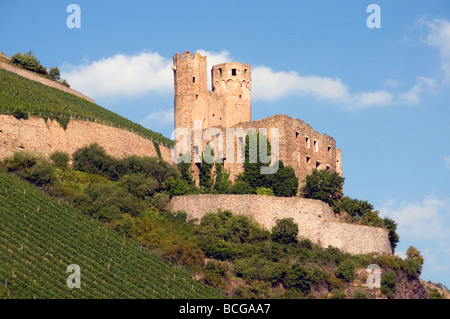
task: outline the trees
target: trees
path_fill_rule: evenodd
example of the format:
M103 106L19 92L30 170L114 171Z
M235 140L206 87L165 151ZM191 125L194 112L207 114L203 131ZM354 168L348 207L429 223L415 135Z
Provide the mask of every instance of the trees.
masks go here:
M30 71L45 75L48 75L47 69L43 66L41 64L31 51L27 51L29 52L23 53L19 52L12 56L10 62L23 68Z
M305 185L302 190L305 198L308 198L321 200L330 205L335 211L339 211L338 205L343 196L343 188L344 178L340 176L337 172L332 172L328 170L320 170L314 169L312 173L306 177Z
M60 73L60 71L58 67L54 67L52 68L51 68L49 73L51 78L58 81L61 80Z
M277 219L276 224L272 229L272 240L281 244L288 244L292 242L297 242L297 238L299 230L298 225L294 223L293 218L285 218L281 219Z

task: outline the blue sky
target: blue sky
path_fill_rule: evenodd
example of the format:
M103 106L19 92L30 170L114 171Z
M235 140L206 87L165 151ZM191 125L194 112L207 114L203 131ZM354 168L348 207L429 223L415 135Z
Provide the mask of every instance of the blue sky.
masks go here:
M330 1L91 1L72 0L30 1L19 0L2 3L0 10L0 50L9 55L32 50L45 67L58 66L72 87L91 97L100 105L169 137L173 129L173 76L170 68L173 54L187 50L207 54L210 65L227 61L243 62L252 65L252 119L259 119L276 114L285 114L305 121L318 131L333 136L343 153L344 190L347 196L370 201L385 216L389 216L398 222L401 241L396 252L403 254L410 244L416 246L426 258L422 278L450 285L450 2L445 0L415 1L358 1L354 0ZM66 8L73 2L81 7L81 29L69 29L66 24L67 16ZM372 3L378 4L381 10L381 28L368 29L366 7Z

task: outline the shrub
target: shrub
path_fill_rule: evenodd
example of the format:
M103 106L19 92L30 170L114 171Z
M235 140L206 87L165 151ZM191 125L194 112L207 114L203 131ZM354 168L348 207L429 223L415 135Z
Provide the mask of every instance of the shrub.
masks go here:
M288 275L288 279L289 287L293 288L298 289L304 293L308 292L310 290L311 284L311 272L305 267L297 263L291 267L291 268Z
M19 52L12 56L10 62L23 68L30 71L45 75L49 75L45 67L41 65L39 61L34 55L31 50L26 53L21 53Z
M272 229L272 240L281 244L288 244L293 242L297 242L297 238L299 230L298 229L298 224L294 223L293 218L284 218L282 219L277 219L276 224Z
M332 296L331 294L330 299L347 299L347 296L344 290L339 290L337 289L332 291Z
M430 299L446 299L444 295L445 294L441 294L438 289L434 288L432 288L428 293Z
M54 68L50 68L50 70L49 74L52 79L57 80L57 81L61 79L60 75L60 71L58 67L52 67Z
M343 195L343 188L344 178L340 176L338 172L332 172L328 170L320 170L314 169L312 173L306 177L305 185L303 186L302 191L305 198L308 198L321 200L330 205L335 211L339 211L338 203L342 199Z
M202 265L205 258L205 254L195 243L189 242L180 243L174 244L164 248L163 253L163 257L168 260L177 265L194 266L198 266Z
M204 274L203 281L207 284L222 291L223 292L227 290L228 269L225 264L215 261L208 261L204 268Z
M158 211L162 211L166 209L168 204L170 200L170 196L168 194L164 193L156 193L149 202L151 204L148 206L154 206Z
M370 299L370 295L367 291L363 291L358 289L354 292L353 297L353 299Z
M120 186L124 188L130 193L138 198L143 200L147 197L151 197L156 191L158 187L158 182L152 178L147 178L142 174L132 174L130 175L126 175L121 178L118 182Z
M214 190L216 193L223 194L229 194L231 191L232 184L230 180L229 179L230 173L224 171L223 164L219 163L215 163L216 171L216 176L214 186Z
M254 281L248 286L240 286L236 287L233 291L233 298L248 299L264 299L269 297L270 291L270 284L265 282L259 281Z
M117 180L118 176L115 166L116 162L111 156L106 153L105 149L96 143L94 143L87 146L83 147L74 152L72 156L73 158L73 169L80 171L104 176L112 180Z
M30 168L34 166L40 160L40 156L24 151L16 151L10 156L5 158L2 163L6 170L12 172L22 171Z
M56 179L56 175L55 170L52 164L43 160L42 162L39 162L35 165L26 173L25 178L39 186L45 186L54 183Z
M273 190L269 188L259 187L257 188L256 189L256 194L259 195L274 196L274 194Z
M17 109L11 114L17 119L22 119L27 120L29 118L28 113L24 111L21 109Z
M279 170L273 175L272 180L271 187L272 185L273 193L278 197L291 197L296 195L298 190L299 183L298 179L295 174L295 170L290 166L284 167L281 160L279 161L280 165Z
M50 155L50 158L54 164L58 167L63 169L67 168L70 160L70 157L68 153L60 151L56 151Z
M347 282L353 281L354 277L355 265L353 261L348 259L347 259L340 263L340 264L336 272L336 277L341 278Z
M254 188L250 186L250 185L248 182L240 180L237 180L233 185L231 188L231 193L234 194L254 194L255 192Z
M396 277L395 273L391 270L387 271L382 274L381 283L381 292L385 294L388 298L392 298L394 295L396 288Z
M184 180L180 179L176 179L176 181L173 177L169 177L165 182L164 185L164 189L171 197L174 196L180 196L184 195L193 194L194 192L192 185L190 185Z

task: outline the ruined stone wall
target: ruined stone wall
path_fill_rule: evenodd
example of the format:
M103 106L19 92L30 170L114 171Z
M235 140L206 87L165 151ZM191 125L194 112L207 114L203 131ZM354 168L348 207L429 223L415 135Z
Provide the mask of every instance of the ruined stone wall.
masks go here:
M15 73L30 80L35 81L48 86L73 94L90 102L95 103L93 100L79 92L54 81L43 77L35 73L10 64L2 61L0 61L0 68L4 69L11 72Z
M353 254L374 252L391 254L391 250L387 229L344 223L337 219L328 205L321 201L301 198L282 198L270 196L252 195L190 195L173 197L169 203L168 210L175 211L182 210L186 212L189 220L200 219L206 212L217 212L218 209L229 210L235 214L241 214L251 217L269 231L275 224L277 219L286 218L293 218L299 227L299 237L309 239L323 247L333 246Z
M118 157L122 157L132 155L153 156L157 156L153 142L129 131L120 129L91 122L71 120L65 130L55 121L48 120L46 124L43 118L31 117L27 120L19 120L12 116L6 115L0 115L0 160L9 155L14 151L23 149L32 152L36 152L40 151L46 154L50 154L57 150L63 151L71 154L77 149L95 142L104 147L107 152L113 156ZM161 156L167 162L172 163L170 149L160 145Z

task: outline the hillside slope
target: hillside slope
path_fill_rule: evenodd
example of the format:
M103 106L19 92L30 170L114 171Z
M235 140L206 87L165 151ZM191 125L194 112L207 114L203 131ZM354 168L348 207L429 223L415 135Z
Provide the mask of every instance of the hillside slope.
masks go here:
M112 126L131 131L164 146L172 146L174 142L160 134L147 129L117 114L79 97L25 78L0 68L0 114L14 114L20 110L26 115L43 117L45 119L54 118L64 126L71 120L78 120L89 121Z
M0 170L0 298L147 298L219 298L223 296L212 288L193 280L189 274L166 263L157 255L149 252L135 241L120 236L103 224L89 217L60 201L45 194L39 189L15 176ZM81 269L81 289L69 289L65 283L70 274L65 271L70 264L78 264Z

